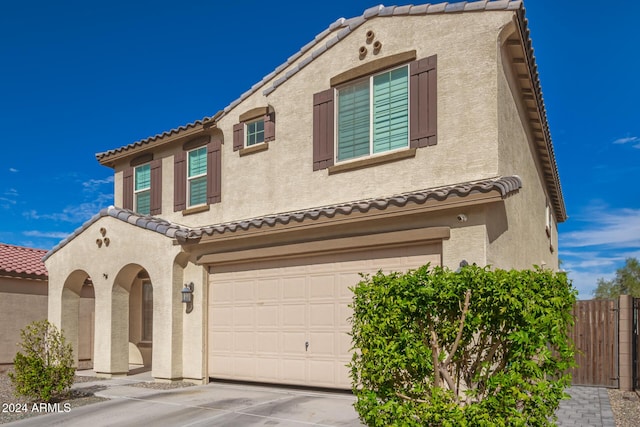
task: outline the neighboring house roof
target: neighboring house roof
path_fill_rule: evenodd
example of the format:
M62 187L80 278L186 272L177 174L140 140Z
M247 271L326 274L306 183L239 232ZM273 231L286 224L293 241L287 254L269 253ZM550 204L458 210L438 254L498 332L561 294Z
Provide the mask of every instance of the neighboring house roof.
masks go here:
M108 216L118 219L140 228L156 232L177 240L181 243L196 242L205 235L219 234L279 224L287 224L291 222L301 222L308 219L314 220L323 217L331 218L337 215L348 215L354 212L365 213L373 209L383 210L391 206L403 207L409 203L423 204L431 200L442 201L451 197L463 197L477 193L487 193L495 191L504 199L518 192L523 185L519 176L507 176L479 181L468 182L396 195L388 197L362 200L273 215L269 215L245 220L192 228L169 222L159 217L147 216L142 216L130 210L119 208L113 206L103 209L97 214L56 246L44 256L43 261L48 258L71 241L99 219Z
M95 154L97 159L101 164L107 164L112 156L155 143L162 143L165 139L170 140L172 136L190 131L212 126L239 104L258 90L263 89L263 94L267 96L282 84L368 20L377 17L412 15L426 15L452 13L504 10L516 11L525 58L523 62L531 77L531 86L528 90L527 97L531 97L534 112L534 119L539 123L542 143L537 148L542 159L546 182L558 222L564 222L567 217L553 146L551 140L538 72L522 0L481 0L479 1L464 1L456 3L443 3L399 6L375 6L364 11L363 15L349 19L341 18L337 20L283 63L222 110L211 116L118 148ZM303 55L312 52L305 59L293 66ZM283 75L278 76L289 67L293 67Z
M42 259L47 252L46 250L17 246L0 243L0 276L6 276L27 278L36 279L47 279L48 275L47 271Z

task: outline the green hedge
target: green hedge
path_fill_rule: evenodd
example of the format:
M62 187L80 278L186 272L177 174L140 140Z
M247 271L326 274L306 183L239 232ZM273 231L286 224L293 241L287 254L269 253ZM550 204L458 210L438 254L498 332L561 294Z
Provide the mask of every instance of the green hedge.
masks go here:
M542 270L509 271L467 266L456 272L427 265L404 274L397 273L366 276L354 289L352 327L354 353L350 367L357 410L362 421L371 426L404 425L467 426L534 426L553 425L554 414L571 380L568 369L574 365L574 349L566 333L573 321L571 310L577 296L565 275Z
M61 331L54 325L45 320L31 323L21 331L22 342L20 344L21 349L14 358L14 372L9 374L17 395L31 398L44 402L49 402L53 399L63 396L70 388L73 383L75 373L72 345L67 343Z

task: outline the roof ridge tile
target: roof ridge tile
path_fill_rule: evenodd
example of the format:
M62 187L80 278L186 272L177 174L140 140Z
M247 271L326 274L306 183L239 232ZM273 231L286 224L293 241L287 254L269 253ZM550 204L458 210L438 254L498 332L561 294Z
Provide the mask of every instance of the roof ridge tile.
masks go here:
M427 14L445 13L446 9L446 8L449 3L447 2L442 2L444 3L430 4L429 3L427 10Z
M379 5L369 8L364 11L363 15L365 19L368 19L374 16L377 16L384 6L380 3Z
M467 9L465 9L467 2L468 1L460 1L462 2L451 3L447 3L447 5L445 8L445 12L450 13L463 12Z

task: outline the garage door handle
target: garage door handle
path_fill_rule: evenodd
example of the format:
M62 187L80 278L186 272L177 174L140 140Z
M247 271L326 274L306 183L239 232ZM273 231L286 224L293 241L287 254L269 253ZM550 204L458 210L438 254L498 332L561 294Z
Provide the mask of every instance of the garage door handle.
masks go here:
M305 351L308 351L309 346L309 342L307 340L305 343Z

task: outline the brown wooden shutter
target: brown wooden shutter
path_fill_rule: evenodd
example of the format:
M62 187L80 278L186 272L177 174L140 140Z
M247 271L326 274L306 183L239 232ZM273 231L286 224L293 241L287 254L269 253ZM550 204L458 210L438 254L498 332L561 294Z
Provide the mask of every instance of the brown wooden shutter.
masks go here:
M275 111L265 115L264 118L264 141L267 142L275 140Z
M210 204L221 202L221 140L213 138L215 139L207 145L207 203Z
M133 210L134 185L133 178L133 173L134 169L131 167L124 169L123 174L123 208L126 209Z
M414 148L436 145L437 141L437 90L436 86L437 80L436 75L437 55L413 61L410 65L410 136L410 145Z
M162 159L153 160L150 164L150 215L157 215L161 214L162 200Z
M186 151L179 151L174 157L174 211L180 211L186 209L186 192L187 178L186 155Z
M313 103L313 171L329 168L328 167L334 165L334 89L333 88L314 94Z
M233 125L233 151L238 151L244 147L244 122Z

